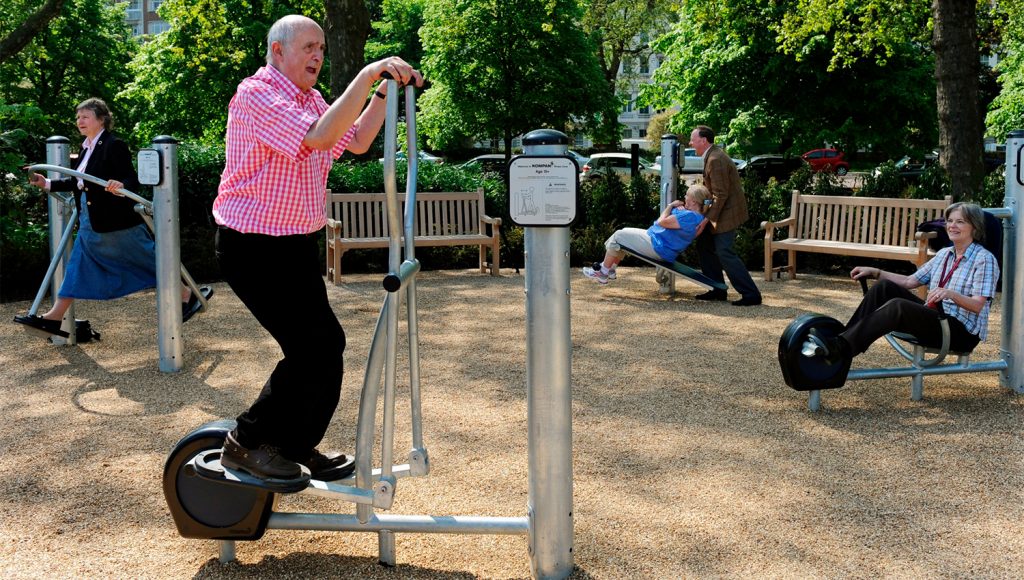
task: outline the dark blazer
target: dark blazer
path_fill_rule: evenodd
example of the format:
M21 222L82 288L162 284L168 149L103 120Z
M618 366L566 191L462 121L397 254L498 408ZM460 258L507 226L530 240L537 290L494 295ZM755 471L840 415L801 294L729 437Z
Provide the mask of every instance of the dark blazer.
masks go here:
M710 190L714 201L706 214L716 233L725 233L736 229L748 219L747 203L737 168L731 158L717 145L712 145L706 153L703 177L705 186Z
M110 193L100 186L86 181L84 182L89 215L93 230L100 233L122 230L143 223L141 216L134 210L136 203L130 199ZM139 186L137 175L126 143L108 131L104 131L97 142L84 173L106 180L114 179L123 182L124 188L137 193ZM81 212L81 199L82 191L78 189L76 177L65 177L51 181L51 191L74 191L76 204ZM84 151L80 154L75 166L76 170L84 157Z

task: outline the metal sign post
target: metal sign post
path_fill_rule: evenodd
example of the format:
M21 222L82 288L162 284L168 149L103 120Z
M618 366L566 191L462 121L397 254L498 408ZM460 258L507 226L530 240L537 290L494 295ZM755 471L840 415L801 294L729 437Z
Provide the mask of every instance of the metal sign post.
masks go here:
M662 136L661 145L660 205L662 211L677 199L679 170L679 144L677 136L673 134L666 134ZM660 283L659 291L663 294L673 295L675 291L675 276L659 266L656 270L656 280Z
M171 136L161 135L153 139L153 148L159 152L160 170L157 178L159 182L153 185L153 227L156 240L157 307L159 367L162 372L176 372L181 370L183 364L182 347L181 269L177 169L177 153L178 141Z
M1024 393L1024 328L1022 317L1024 313L1024 291L1016 285L1018 272L1024 272L1024 253L1021 249L1024 245L1024 228L1020 222L1021 203L1024 199L1024 130L1016 130L1009 133L1006 140L1005 189L1004 207L1011 213L1003 222L1004 233L1003 238L1002 284L1003 314L1001 344L1001 356L1009 364L1001 378L1002 385L1019 393Z
M51 296L55 304L64 278L65 269L70 253L72 241L69 237L65 240L62 235L70 220L72 210L75 206L73 196L67 195L64 203L57 198L59 194L48 196L50 253L51 257L64 253L62 258L53 271L51 282ZM65 167L70 167L69 139L62 136L52 136L46 140L46 150L47 164ZM51 341L55 344L75 345L77 341L75 307L73 302L65 314L60 328L69 334L69 338L52 337ZM61 174L49 170L47 177L52 180L60 178ZM66 246L62 246L62 240Z
M575 220L578 189L578 167L567 155L568 136L553 130L539 130L528 133L523 140L525 154L512 159L509 170L510 216L515 223L525 227L527 359L528 451L529 482L528 492L529 549L533 578L566 578L573 570L573 497L571 399L571 358L569 256L569 225Z

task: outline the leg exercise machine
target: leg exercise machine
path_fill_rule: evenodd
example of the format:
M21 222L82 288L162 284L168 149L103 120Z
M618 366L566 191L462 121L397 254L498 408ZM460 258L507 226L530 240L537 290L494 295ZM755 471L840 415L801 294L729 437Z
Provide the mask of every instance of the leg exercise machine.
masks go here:
M911 377L911 399L920 401L923 396L923 379L928 375L986 372L1000 372L1000 385L1017 393L1024 393L1024 290L1017 286L1017 279L1024 270L1024 228L1020 222L1024 192L1024 131L1013 131L1007 136L1006 191L1003 208L989 208L984 211L1003 221L1002 316L1000 359L992 361L970 361L970 352L954 352L950 350L948 321L941 320L943 331L942 346L938 348L926 347L914 335L893 332L885 337L891 346L910 363L910 367L863 369L850 370L851 360L832 360L820 355L820 339L833 337L843 331L844 325L833 318L818 314L804 314L795 319L784 331L779 341L778 358L786 384L795 390L809 392L808 407L812 412L820 410L821 390L842 387L846 380L864 380L895 377ZM949 355L957 356L957 362L942 364ZM861 280L862 287L866 292L866 281Z
M389 272L382 281L386 294L372 338L359 404L354 475L335 482L312 480L293 487L275 487L218 464L221 446L234 421L215 421L197 429L178 442L166 460L163 475L163 492L178 530L183 537L219 540L221 562L235 560L235 541L259 539L269 529L366 532L377 533L380 563L394 566L396 532L528 535L532 573L539 578L566 578L572 570L572 538L571 417L569 383L571 348L568 308L568 234L566 229L564 251L534 243L527 233L528 256L541 273L527 280L529 495L526 517L395 515L374 512L391 508L399 479L426 476L431 466L422 431L415 276L421 267L415 256L414 235L417 166L414 87L405 87L408 175L403 229L395 179L398 94L397 82L389 79L384 146L384 169L389 246ZM403 294L406 302L408 341L412 447L403 465L393 464L398 316ZM356 513L283 513L274 510L278 502L290 493L308 494L354 504ZM379 468L373 468L378 400L383 396ZM548 267L544 260L547 254L564 258L560 268ZM531 363L532 358L559 357L559 366ZM404 260L402 254L401 232L404 232ZM557 312L537 311L549 306Z
M180 261L177 168L177 141L170 137L161 136L154 139L154 148L144 152L153 152L162 164L144 183L153 185L154 198L152 202L126 189L119 189L118 193L136 202L135 208L156 238L158 325L161 372L175 372L180 370L182 362L181 342L180 338L182 319L178 284L183 281L200 303L199 312L204 311L213 292L211 287L199 287ZM78 217L78 211L72 195L59 192L48 192L50 196L51 261L28 314L36 315L48 288L55 298L63 278L63 269L67 254L71 247L71 236ZM50 178L66 175L106 187L109 181L68 168L68 139L64 137L51 137L47 142L47 163L28 166L29 171L47 171ZM67 313L61 330L63 334L56 338L68 344L75 344L78 334L72 323L80 327L83 321L75 321L73 304ZM53 336L43 331L26 327L29 332L48 338ZM143 164L144 151L140 153L140 168Z

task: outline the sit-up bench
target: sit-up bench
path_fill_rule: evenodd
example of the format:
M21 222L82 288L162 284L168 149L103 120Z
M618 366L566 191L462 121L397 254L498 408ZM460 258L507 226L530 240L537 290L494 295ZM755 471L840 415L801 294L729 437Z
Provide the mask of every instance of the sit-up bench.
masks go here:
M685 278L694 283L709 289L727 290L727 286L724 283L713 280L706 276L701 272L690 267L678 261L670 262L658 259L654 259L649 257L621 244L618 244L621 250L633 256L650 264L664 269L672 274Z

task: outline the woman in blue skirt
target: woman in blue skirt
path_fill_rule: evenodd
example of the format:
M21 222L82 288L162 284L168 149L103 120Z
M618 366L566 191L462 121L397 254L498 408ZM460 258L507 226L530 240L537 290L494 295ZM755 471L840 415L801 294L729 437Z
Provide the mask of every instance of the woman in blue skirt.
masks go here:
M50 180L35 172L29 178L29 184L51 191L72 191L79 211L78 232L58 295L52 307L41 316L16 316L14 321L55 335L67 337L60 327L65 313L75 299L106 300L121 297L156 285L155 241L149 229L135 209L135 202L114 192L120 189L137 190L139 184L127 144L112 133L113 117L105 101L91 97L77 106L76 125L85 138L75 170L109 181L105 188L73 177ZM182 286L183 320L187 320L199 310L200 302L187 287Z

